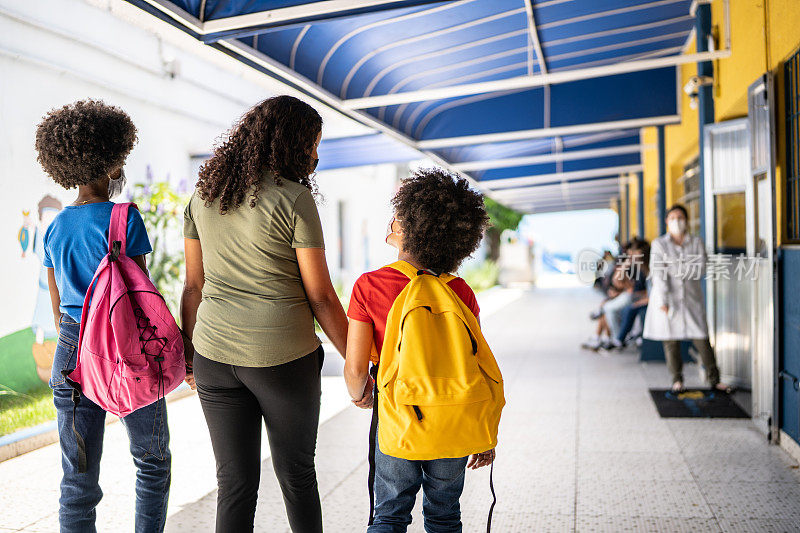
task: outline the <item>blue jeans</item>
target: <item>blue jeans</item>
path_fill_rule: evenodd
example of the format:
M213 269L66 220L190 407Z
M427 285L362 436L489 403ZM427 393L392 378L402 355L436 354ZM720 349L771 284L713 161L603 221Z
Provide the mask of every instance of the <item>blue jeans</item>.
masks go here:
M621 293L617 296L605 302L602 307L610 333L611 338L617 338L622 324L622 314L625 308L629 306L632 300L631 293L626 291Z
M53 390L61 449L63 474L61 485L59 519L61 532L95 532L96 508L103 494L99 484L99 470L102 451L106 412L82 394L75 413L75 427L86 443L87 472L78 473L77 442L72 430L73 414L72 389L60 371L75 369L80 325L67 315L61 315L60 331L49 384ZM165 400L161 399L128 415L121 420L127 431L130 443L130 451L137 469L135 527L135 533L158 533L164 530L171 477L171 460Z
M404 533L412 520L411 513L415 503L417 493L421 486L423 491L423 507L424 525L426 533L460 533L462 529L460 506L460 497L463 490L467 457L417 461L396 458L383 454L376 442L375 473L374 489L375 493L375 507L373 524L367 529L368 533Z
M616 338L621 344L624 343L626 338L632 329L638 316L641 316L642 322L643 324L647 308L647 304L642 305L630 305L623 311L621 327Z

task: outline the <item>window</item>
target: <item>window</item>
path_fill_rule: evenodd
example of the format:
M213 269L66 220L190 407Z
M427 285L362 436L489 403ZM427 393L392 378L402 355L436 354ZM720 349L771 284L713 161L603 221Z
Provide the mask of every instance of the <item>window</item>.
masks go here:
M800 241L800 50L785 63L784 70L785 81L787 148L787 189L786 194L787 216L787 236L789 240Z
M700 235L700 200L699 173L699 158L695 158L685 165L683 175L679 177L678 181L683 185L683 194L677 201L685 206L689 214L688 227L689 233L696 235Z
M717 253L738 254L746 252L745 200L745 191L717 194L714 197L715 217L715 249Z

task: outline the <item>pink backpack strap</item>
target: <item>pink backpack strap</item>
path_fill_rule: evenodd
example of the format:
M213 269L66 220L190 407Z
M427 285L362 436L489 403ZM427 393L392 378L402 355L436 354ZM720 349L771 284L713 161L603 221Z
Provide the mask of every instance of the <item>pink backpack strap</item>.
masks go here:
M133 206L136 210L138 208L135 203L129 202L125 203L118 203L113 206L110 220L109 231L109 254L111 254L110 260L114 262L119 255L126 255L126 242L128 215L129 207ZM121 244L115 245L116 241ZM118 249L114 250L117 245Z

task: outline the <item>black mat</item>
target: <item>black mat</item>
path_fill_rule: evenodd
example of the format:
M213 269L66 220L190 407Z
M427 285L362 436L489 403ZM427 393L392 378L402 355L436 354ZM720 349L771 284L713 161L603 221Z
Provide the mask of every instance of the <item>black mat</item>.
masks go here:
M731 396L719 391L703 389L689 389L682 393L677 394L668 389L650 389L650 393L660 416L664 418L750 418L748 414L738 405L734 402Z

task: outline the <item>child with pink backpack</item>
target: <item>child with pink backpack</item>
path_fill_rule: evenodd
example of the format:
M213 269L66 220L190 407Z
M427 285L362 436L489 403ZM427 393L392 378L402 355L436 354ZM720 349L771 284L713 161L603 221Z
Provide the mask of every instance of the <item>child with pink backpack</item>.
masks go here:
M130 451L137 468L135 530L139 532L159 532L164 530L171 477L171 461L165 395L184 378L183 346L181 335L162 298L147 276L145 255L152 250L141 215L133 204L115 204L109 200L121 193L125 183L123 165L136 140L136 129L126 112L98 101L84 100L49 112L38 126L35 140L39 163L57 184L67 189L78 188L77 199L60 212L49 227L43 240L50 293L59 336L50 382L56 406L63 472L59 518L61 532L95 531L96 508L102 497L99 479L106 411L120 416L130 438Z

